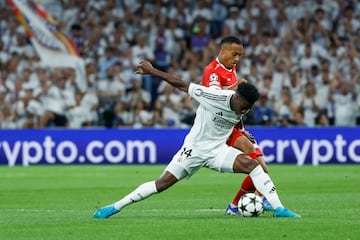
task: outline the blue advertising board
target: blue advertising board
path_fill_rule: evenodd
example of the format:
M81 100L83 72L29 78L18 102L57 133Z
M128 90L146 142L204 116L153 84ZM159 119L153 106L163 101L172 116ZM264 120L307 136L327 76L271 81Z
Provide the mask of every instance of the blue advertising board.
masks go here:
M260 129L254 129L251 131L257 139L264 153L266 163L281 163L301 165L308 164L314 165L325 164L355 164L360 163L360 128L264 128Z
M43 130L0 130L0 165L14 166L19 165L26 166L38 164L166 164L171 160L172 156L181 146L188 129L81 129L77 130L63 129L45 129ZM328 164L360 164L360 128L249 128L250 132L257 138L258 144L263 150L266 162L272 164L291 164L300 165L309 164L313 165Z

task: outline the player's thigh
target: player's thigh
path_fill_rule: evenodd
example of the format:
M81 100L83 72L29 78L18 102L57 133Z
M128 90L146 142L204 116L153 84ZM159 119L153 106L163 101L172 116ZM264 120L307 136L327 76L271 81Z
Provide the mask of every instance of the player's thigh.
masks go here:
M238 155L244 153L241 151L233 147L228 146L224 146L218 153L216 156L207 162L206 167L221 172L234 172L234 168L233 167Z

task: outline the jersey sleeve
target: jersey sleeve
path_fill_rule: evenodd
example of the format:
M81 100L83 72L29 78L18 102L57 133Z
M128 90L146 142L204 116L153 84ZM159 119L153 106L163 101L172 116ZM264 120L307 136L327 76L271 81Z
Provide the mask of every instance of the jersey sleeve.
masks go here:
M202 105L208 108L215 109L230 111L231 111L230 102L231 95L233 94L233 91L210 88L196 84L192 83L190 83L188 92L190 96L191 96Z

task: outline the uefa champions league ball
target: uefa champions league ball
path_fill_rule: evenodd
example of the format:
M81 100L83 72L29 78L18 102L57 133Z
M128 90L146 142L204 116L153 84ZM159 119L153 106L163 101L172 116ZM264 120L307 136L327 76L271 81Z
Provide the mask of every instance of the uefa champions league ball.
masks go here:
M245 217L256 217L263 213L263 206L261 197L253 193L247 193L241 197L238 203L238 207L241 214Z

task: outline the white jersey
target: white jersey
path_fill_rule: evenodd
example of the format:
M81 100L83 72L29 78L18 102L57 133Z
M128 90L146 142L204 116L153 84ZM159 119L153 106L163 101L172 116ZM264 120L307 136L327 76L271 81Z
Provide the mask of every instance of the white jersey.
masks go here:
M240 116L233 111L230 106L230 100L235 91L230 90L220 90L191 83L188 92L194 99L200 103L196 113L196 117L193 126L184 141L184 146L191 146L191 148L196 149L200 155L205 156L203 157L217 155L222 145L226 145L226 141L231 133L234 126L240 119Z

